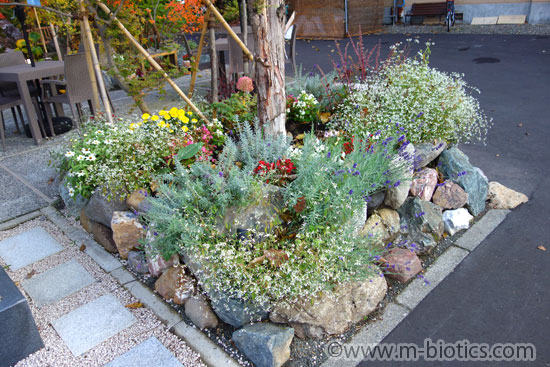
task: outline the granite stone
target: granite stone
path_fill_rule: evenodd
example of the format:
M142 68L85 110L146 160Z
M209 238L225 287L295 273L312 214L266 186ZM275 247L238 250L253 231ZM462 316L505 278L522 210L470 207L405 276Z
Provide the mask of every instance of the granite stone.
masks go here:
M76 292L93 283L95 280L76 260L72 260L22 282L23 287L38 307L41 307L56 302L61 299Z
M73 355L78 356L89 350L128 327L136 322L135 318L113 295L107 294L96 299L52 322L54 328L69 348Z
M170 367L184 367L161 342L155 337L151 337L104 366L107 367Z
M36 227L22 233L6 239L0 242L0 255L9 266L11 270L17 270L51 255L64 249L47 231L40 227Z

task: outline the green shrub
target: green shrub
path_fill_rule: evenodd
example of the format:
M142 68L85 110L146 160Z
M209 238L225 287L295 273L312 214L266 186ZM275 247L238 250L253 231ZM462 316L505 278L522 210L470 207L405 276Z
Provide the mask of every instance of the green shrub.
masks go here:
M428 49L416 58L410 58L402 63L390 63L378 73L369 75L364 84L358 85L339 108L338 116L333 120L338 127L348 131L351 135L362 134L371 134L380 130L383 137L397 134L402 127L406 130L408 139L413 143L425 142L440 139L451 143L468 142L475 140L483 141L488 130L488 120L479 107L479 103L469 92L480 92L473 87L469 87L460 74L454 73L448 74L437 70L428 66L429 44Z

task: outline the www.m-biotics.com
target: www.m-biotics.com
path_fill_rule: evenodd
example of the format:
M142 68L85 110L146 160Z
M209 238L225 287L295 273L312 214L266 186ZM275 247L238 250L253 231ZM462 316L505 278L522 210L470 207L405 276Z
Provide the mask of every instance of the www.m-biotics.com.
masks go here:
M493 344L481 343L473 343L466 339L452 343L447 343L442 340L433 341L429 338L424 340L423 346L413 343L383 343L375 345L361 344L345 344L335 341L327 343L326 348L328 356L334 359L378 361L416 361L420 360L431 361L536 361L536 347L530 343L497 343Z

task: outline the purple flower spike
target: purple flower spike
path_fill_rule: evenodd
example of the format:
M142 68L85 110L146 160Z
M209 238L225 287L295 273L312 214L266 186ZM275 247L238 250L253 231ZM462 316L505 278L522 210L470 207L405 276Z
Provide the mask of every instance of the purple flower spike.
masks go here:
M352 189L349 191L349 195L352 195L353 194L353 190Z
M330 150L327 154L327 158L330 158L331 157L331 153Z
M221 172L218 173L219 177L223 177L224 176L223 172L219 171Z
M400 181L399 180L395 182L393 186L394 187L398 187L400 185Z

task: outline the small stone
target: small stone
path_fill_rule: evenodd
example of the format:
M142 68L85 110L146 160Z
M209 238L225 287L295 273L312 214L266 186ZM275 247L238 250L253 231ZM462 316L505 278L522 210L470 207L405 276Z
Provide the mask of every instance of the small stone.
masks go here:
M415 168L423 168L434 160L444 151L447 145L444 141L438 141L433 144L431 143L421 143L415 146Z
M479 215L485 208L488 189L488 180L480 169L471 165L467 156L457 148L453 147L443 152L439 159L439 168L444 177L453 181L460 185L468 195L468 200L467 207L471 214L475 216Z
M202 297L196 296L189 299L185 304L185 313L188 318L200 329L211 328L215 328L218 324L218 319L207 301Z
M155 289L157 293L167 300L173 300L174 304L182 305L192 296L195 288L193 278L185 274L184 267L180 266L172 267L166 270L155 283Z
M384 201L385 197L385 192L383 191L379 191L371 195L370 200L367 204L367 215L369 216L377 209L381 206Z
M232 339L238 349L250 359L256 367L281 367L290 357L290 345L293 339L294 333L294 329L269 323L259 323L257 324L247 325L233 333Z
M422 200L429 201L431 199L438 181L438 175L436 170L431 168L424 168L415 174L411 184L410 192L412 196L418 197Z
M167 269L175 265L179 265L180 263L179 255L177 254L172 255L172 257L167 260L164 259L163 256L150 250L150 245L146 245L146 258L147 262L148 270L151 275L155 277L159 277L165 269Z
M386 272L386 276L397 280L404 283L416 276L422 269L421 263L415 251L403 248L394 248L382 257L387 261Z
M457 232L463 229L469 229L470 221L474 218L464 207L459 209L443 211L443 218L445 229L445 231L451 235L453 235Z
M110 201L101 193L101 189L97 188L84 208L87 216L92 221L100 223L110 228L114 211L123 211L127 209L127 206L125 202L120 200L117 195L112 195L114 196Z
M399 231L400 229L400 220L399 213L393 209L383 208L374 212L367 220L361 232L362 235L368 235L376 238L385 243L392 240Z
M267 319L269 315L267 311L269 305L263 305L255 303L239 298L231 297L219 290L209 289L207 292L210 298L213 310L220 319L236 328L242 327L242 326L252 322L258 322Z
M387 190L385 195L384 204L389 207L397 210L406 200L411 186L411 182L413 175L414 145L409 143L392 163L394 165L401 165L402 168L400 184L392 187Z
M129 212L115 211L112 218L111 225L113 232L113 238L122 259L127 259L128 252L140 245L139 241L145 238L145 232L142 225L140 224L136 215Z
M451 181L445 181L441 186L437 187L432 197L433 203L445 209L457 209L462 207L467 204L468 200L468 194L457 184Z
M410 232L416 230L425 233L434 234L438 240L442 236L444 229L444 225L442 219L442 208L428 201L425 201L415 197L409 197L398 211L402 219L402 225L404 224L409 227Z
M141 251L129 251L128 256L128 267L133 271L136 273L140 274L144 274L148 272L148 268L147 263L145 256L145 252Z
M150 208L150 204L145 200L148 195L147 190L143 189L139 189L131 193L126 200L126 204L132 209L140 213L146 213Z
M528 198L526 195L506 187L497 182L494 181L489 183L489 187L487 199L489 200L489 207L493 209L512 209L523 203L527 202Z
M91 229L91 233L95 241L105 248L108 252L113 253L118 253L117 247L113 238L113 231L109 228L99 223L91 222L92 224Z

